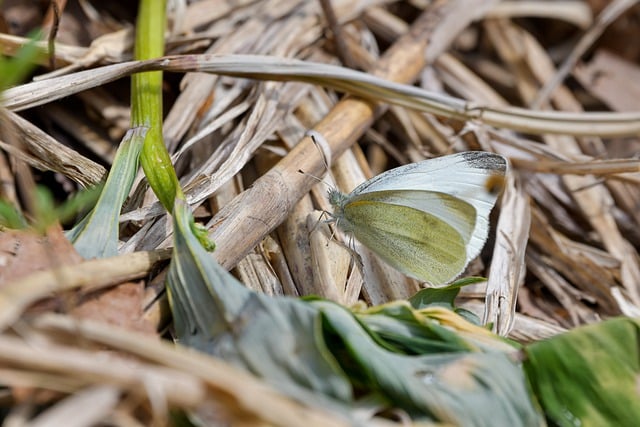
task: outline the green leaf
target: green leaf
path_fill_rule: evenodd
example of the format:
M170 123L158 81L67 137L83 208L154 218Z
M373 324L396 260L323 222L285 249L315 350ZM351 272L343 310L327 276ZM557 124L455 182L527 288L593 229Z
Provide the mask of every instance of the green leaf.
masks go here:
M17 229L22 229L27 227L27 223L24 217L21 213L15 206L8 202L4 200L0 200L0 232L2 228Z
M191 224L191 230L194 235L206 251L211 252L215 250L215 243L210 239L208 235L208 231L205 226L195 223L192 219Z
M48 188L41 186L36 186L35 191L33 195L34 199L33 205L35 209L35 218L33 222L33 225L39 233L44 233L49 226L53 224L57 220L53 195Z
M395 301L355 313L358 318L363 323L377 342L388 350L404 354L430 354L448 352L470 351L474 348L450 328L440 325L437 321L430 319L411 307L407 301Z
M128 131L123 138L118 149L112 166L103 189L93 210L78 224L65 235L73 243L76 250L85 258L101 258L117 255L120 211L133 184L138 167L138 157L143 144L147 130L145 127L138 127Z
M60 222L64 223L70 220L75 216L89 208L93 207L99 198L104 186L101 184L80 191L71 197L56 208L55 216Z
M547 416L557 426L637 426L640 419L640 325L638 319L617 318L605 322L578 328L564 334L526 346L524 368L534 391Z
M485 281L487 279L476 277L469 277L467 278L460 279L445 287L441 288L426 288L422 289L412 296L408 300L414 308L419 309L435 305L445 307L453 310L455 299L459 293L461 287Z
M43 50L36 45L36 40L40 37L37 35L33 35L28 43L21 47L15 56L10 58L0 56L0 92L24 80L27 76L35 67L39 59L43 58L46 54Z
M452 309L454 308L454 302L460 290L459 287L452 286L448 286L443 288L426 288L422 289L408 299L408 300L414 308L418 309L436 305Z
M474 313L462 308L455 307L455 300L459 293L461 287L485 281L487 279L480 277L468 277L460 279L449 285L443 288L426 288L419 291L408 300L414 308L419 309L436 306L447 308L453 311L475 325L482 325L481 320Z
M489 353L462 353L410 356L393 353L379 346L375 340L363 331L362 326L354 314L334 303L317 300L312 304L322 309L326 334L331 337L332 351L343 356L339 360L346 372L357 381L362 393L372 393L388 402L388 408L400 408L406 411L415 419L424 419L464 426L539 426L544 422L530 398L522 371L506 354L497 352Z
M319 393L316 399L323 395L346 402L352 399L350 384L323 340L321 329L321 316L317 309L302 301L291 298L274 298L253 292L246 288L218 264L206 251L192 232L192 218L191 211L183 200L176 198L173 215L174 223L174 253L167 278L169 299L174 319L175 331L179 342L243 367L258 376L277 386L284 392L294 397L308 395L310 390Z
M55 208L53 195L46 187L38 185L35 190L34 195L33 205L35 209L32 225L37 231L43 233L54 223L59 221L63 222L84 210L94 202L100 194L101 186L97 186L90 189L83 190L71 197L60 205ZM29 225L20 211L8 202L0 200L0 227L5 227L13 229L20 229L27 228Z

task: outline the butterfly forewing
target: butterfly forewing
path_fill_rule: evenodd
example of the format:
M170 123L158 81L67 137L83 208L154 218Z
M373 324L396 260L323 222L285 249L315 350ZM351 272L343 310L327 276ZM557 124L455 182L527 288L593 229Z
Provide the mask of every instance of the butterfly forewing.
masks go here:
M428 191L446 193L456 198L464 200L475 208L476 214L473 233L467 244L466 255L467 262L476 257L482 248L487 237L488 231L488 218L499 193L495 191L487 183L498 178L504 177L507 169L506 159L500 155L484 152L464 152L448 156L445 156L403 166L385 172L360 185L350 194L350 198L363 197L373 192L409 190Z
M344 219L357 239L388 263L403 273L420 280L436 285L448 283L461 273L466 264L465 240L456 229L434 215L410 207L370 200L348 201L344 208Z

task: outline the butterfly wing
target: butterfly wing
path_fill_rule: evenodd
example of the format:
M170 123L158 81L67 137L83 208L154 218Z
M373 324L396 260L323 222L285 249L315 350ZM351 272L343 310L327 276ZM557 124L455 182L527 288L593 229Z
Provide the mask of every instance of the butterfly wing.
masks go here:
M473 233L467 243L466 258L467 262L476 257L482 248L487 237L489 225L488 220L490 212L494 205L498 195L491 187L503 179L507 170L507 163L505 158L497 154L485 152L465 152L427 160L399 167L383 173L360 185L350 194L351 198L366 198L365 194L384 191L411 190L441 192L463 200L475 208L476 214ZM418 208L430 214L430 207Z
M434 285L442 285L449 282L460 274L466 265L465 250L466 244L460 233L447 222L434 215L415 208L373 200L351 200L344 207L344 217L340 219L346 222L346 228L350 229L358 240L395 268L407 275Z
M434 191L412 190L390 190L384 191L369 192L348 198L349 203L364 201L376 202L409 207L432 215L450 225L462 238L466 245L471 239L475 228L476 214L475 208L472 205L461 199L448 194Z

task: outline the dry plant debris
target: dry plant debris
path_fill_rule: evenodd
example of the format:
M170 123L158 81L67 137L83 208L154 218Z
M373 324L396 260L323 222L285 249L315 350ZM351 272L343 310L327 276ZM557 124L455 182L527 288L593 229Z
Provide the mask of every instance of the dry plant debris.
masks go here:
M329 210L325 186L311 177L324 175L323 154L303 135L312 128L329 141L324 154L332 166L330 179L343 191L390 167L463 150L487 150L505 155L513 166L493 226L494 237L468 274L488 276L488 282L464 288L457 301L493 324L496 331L526 343L575 327L618 315L640 316L640 161L636 158L640 143L640 51L634 42L640 35L640 8L635 1L577 1L557 2L493 1L404 1L204 0L174 3L169 13L166 59L131 62L136 9L127 2L56 2L59 16L43 2L4 1L0 10L0 50L13 56L34 28L48 29L53 45L44 37L38 46L49 51L28 81L4 92L0 145L0 196L31 219L39 217L31 196L37 183L47 186L59 201L105 178L118 144L129 127L128 75L139 70L164 70L164 139L197 220L205 224L217 246L214 259L234 272L248 288L272 295L318 295L346 304L381 304L413 295L421 287L363 252L363 271L354 266L352 253L325 238L317 211ZM267 423L296 426L302 414L310 425L341 425L333 415L294 402L239 371L205 365L199 356L154 339L107 327L94 321L117 323L121 328L162 335L169 319L162 285L172 236L171 222L140 174L122 212L118 258L82 261L70 245L60 244L60 227L49 227L44 238L3 229L0 235L1 383L13 386L0 390L3 406L14 406L6 422L54 424L91 402L96 408L76 425L104 422L119 424L163 424L167 406L215 412L221 406L234 409L223 416L248 425ZM111 294L86 302L88 293L119 284ZM413 91L403 86L377 86L378 78L415 86ZM346 65L366 73L365 77L334 66ZM327 3L336 19L326 19Z

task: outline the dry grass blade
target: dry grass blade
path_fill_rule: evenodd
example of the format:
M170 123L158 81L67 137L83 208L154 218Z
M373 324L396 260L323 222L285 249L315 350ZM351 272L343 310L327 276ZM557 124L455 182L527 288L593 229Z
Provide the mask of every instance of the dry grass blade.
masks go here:
M347 248L328 237L331 233L327 225L322 223L322 216L319 212L314 215L310 215L307 221L307 227L309 233L312 261L312 268L313 286L307 294L314 294L340 303L346 306L350 306L356 303L362 287L362 281L357 281L354 285L354 279L349 277L353 274L359 274L359 269L355 268L354 256Z
M87 53L87 49L85 48L60 44L56 44L56 58L63 63L70 63L77 60ZM30 42L28 38L4 34L0 34L0 48L3 54L8 55L14 54L23 46ZM44 52L47 50L46 42L42 41L36 42L36 46ZM47 58L43 56L41 60L43 64L47 62Z
M510 213L500 217L496 233L496 240L486 294L486 306L483 323L487 324L491 323L496 333L507 336L512 329L515 319L516 302L519 288L524 282L526 272L525 261L525 251L528 240L530 224L530 210L528 197L524 194L521 186L517 186L513 176L508 176L502 201L502 211Z
M546 82L544 87L540 91L536 98L531 104L532 108L539 108L542 104L548 100L551 94L564 78L568 75L579 59L589 48L598 37L602 34L609 24L610 24L626 11L637 3L637 0L616 0L610 3L597 19L594 25L585 33L569 56L565 60L553 77Z
M81 155L77 152L63 145L46 133L23 118L10 111L5 111L2 115L2 121L8 121L4 127L13 130L20 136L21 147L15 147L0 141L0 146L6 151L18 156L38 169L55 171L67 176L86 187L100 183L106 175L106 169L102 166Z
M120 255L116 257L86 261L78 264L35 273L4 285L0 290L0 330L4 330L8 326L17 320L24 310L31 304L54 293L80 288L86 291L98 289L142 277L150 272L151 268L158 262L170 258L171 250L160 250L151 252L139 252L132 254Z
M33 352L33 345L24 340L3 335L0 339L1 359L4 366L17 370L21 369L72 378L85 385L96 383L112 384L124 390L130 389L144 395L147 388L154 388L169 404L192 407L204 398L205 389L199 380L176 369L170 370L161 366L155 366L126 359L120 355L100 355L105 363L96 363L96 352L52 343L39 343L41 351L47 354L46 358L41 357L41 352ZM38 378L34 377L32 386L38 386Z
M198 224L205 223L218 248L212 255L250 290L284 299L314 295L356 307L374 304L373 311L406 302L411 295L448 295L447 305L468 309L503 334L524 343L546 339L575 326L621 315L640 315L640 106L638 93L640 45L628 41L638 39L638 0L503 1L415 0L322 1L334 15L326 18L319 0L195 0L169 4L165 51L132 62L131 38L136 10L123 2L57 2L59 23L37 2L4 2L0 8L0 33L1 68L17 58L31 27L52 27L49 46L37 42L34 49L51 55L22 61L37 63L32 83L18 84L34 67L22 73L3 72L0 153L0 232L6 227L36 226L43 210L61 212L75 192L104 180L114 169L114 154L131 123L129 77L147 71L164 72L157 84L164 100L162 135L184 195ZM158 334L171 321L162 265L171 252L173 224L140 171L134 181L137 154L131 156L133 190L116 185L124 205L109 203L120 216L109 228L118 234L111 247L118 257L66 266L58 246L41 245L39 252L24 239L8 240L0 249L0 383L5 385L0 402L6 425L55 425L66 424L160 425L174 423L173 409L204 417L203 424L346 426L338 410L297 394L293 399L218 360L169 342ZM324 186L309 175L321 176L346 194L363 181L393 167L458 152L479 150L494 152L508 158L512 169L500 205L491 217L490 238L480 256L469 264L464 276L488 276L488 280L433 292L398 272L339 230L331 234L318 212L331 209ZM123 319L144 317L155 336L146 336L75 318L88 291L108 287L133 278L143 279L121 288L118 321L133 330ZM40 212L34 189L44 184L54 197ZM304 134L312 128L328 141L319 151ZM383 413L384 418L411 424L410 414ZM73 212L56 226L63 241L62 229L72 228ZM442 326L452 326L449 310L437 309ZM17 28L27 17L25 10L35 14L33 25ZM40 314L54 305L69 316ZM379 420L369 406L365 423L375 425ZM302 331L301 322L286 322L293 332ZM92 315L113 313L85 305ZM85 244L93 249L101 239L88 237Z
M322 64L268 57L240 55L189 55L156 60L122 63L77 73L50 81L33 83L6 91L5 108L18 111L59 99L81 91L96 87L133 73L155 70L178 72L201 72L268 80L294 80L321 85L357 95L424 111L453 119L478 121L488 125L516 130L529 133L558 133L575 135L625 136L640 133L640 113L580 113L540 111L513 107L501 108L467 102L461 99L391 82L390 76L385 76L387 80L339 67Z
M308 136L281 161L258 180L247 190L222 209L210 223L209 227L214 226L211 236L219 245L215 257L222 266L228 268L234 265L268 233L281 223L292 209L294 204L315 184L315 180L308 175L299 174L299 169L316 176L324 173L324 166L316 148ZM371 103L350 98L346 98L334 107L315 128L329 143L334 158L338 156L352 144L373 121L375 109ZM415 59L420 57L432 28L432 11L428 11L418 18L411 32L397 42L393 49L378 63L379 73L388 70L396 74L384 76L390 80L408 81L414 79L424 63Z
M68 427L81 427L91 425L98 423L109 416L114 410L119 399L120 391L115 387L111 385L96 385L81 390L77 393L39 415L28 423L33 427L44 427L64 424ZM92 407L92 411L85 410L88 406Z
M636 251L625 238L617 225L610 208L613 204L612 195L604 185L593 176L564 175L561 180L569 191L569 195L580 208L581 213L597 233L603 245L621 264L621 280L630 297L636 304L640 304L640 267ZM538 81L546 81L554 72L553 65L541 46L529 33L511 23L504 21L486 23L500 54L521 75L520 94L526 102L533 98ZM544 139L548 146L558 152L560 156L578 156L582 153L581 144L587 142L564 136L547 135ZM564 87L554 93L553 101L558 108L570 111L580 111L581 107L573 95ZM539 272L554 284L557 291L565 286L562 277L557 277L554 271L545 272L547 268L540 266ZM588 141L595 150L604 151L603 143L598 137L591 137ZM524 54L520 52L519 42L526 47Z
M100 324L84 321L80 321L67 317L48 315L38 319L36 325L39 330L80 337L138 357L142 360L152 362L169 371L179 373L194 384L194 380L206 384L208 394L183 394L182 399L188 400L186 407L196 407L208 400L213 399L234 417L236 421L261 420L282 426L299 426L301 421L311 427L348 425L338 416L331 415L310 406L303 405L283 396L248 374L234 368L219 360L195 351L141 335ZM167 396L174 396L174 392L167 391Z
M545 339L562 333L568 330L563 327L550 322L522 314L523 313L516 313L513 320L513 328L509 336L513 339L523 343L533 342ZM472 301L465 301L460 306L474 313L481 318L485 309L485 304Z
M499 3L487 16L491 18L542 17L546 17L570 22L582 28L587 27L592 21L592 17L591 10L587 4L571 0L567 1L540 2L538 1L522 1L504 1Z
M589 175L604 176L640 172L640 160L632 159L591 160L587 161L575 161L567 162L544 160L538 160L534 161L523 159L514 159L513 163L518 169L544 173L550 173L562 175ZM620 179L632 178L622 176Z

